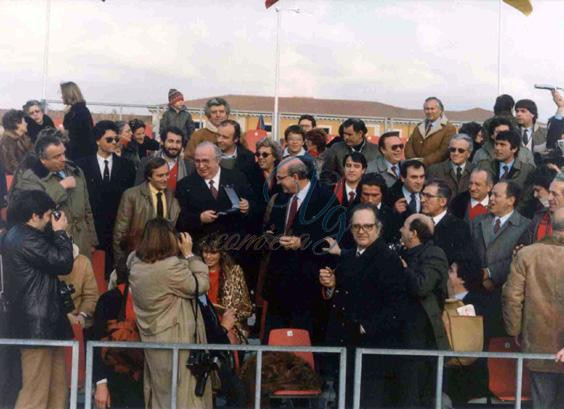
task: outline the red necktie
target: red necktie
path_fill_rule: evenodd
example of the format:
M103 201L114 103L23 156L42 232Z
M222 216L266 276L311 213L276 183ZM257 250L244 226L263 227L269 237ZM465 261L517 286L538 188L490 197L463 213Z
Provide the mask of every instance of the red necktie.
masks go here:
M212 180L211 179L209 183L210 187L210 191L215 200L217 200L218 196L218 192L217 190L214 186L214 181Z
M294 197L290 206L290 208L287 220L285 231L285 233L288 233L293 225L294 219L297 213L298 209L298 198Z

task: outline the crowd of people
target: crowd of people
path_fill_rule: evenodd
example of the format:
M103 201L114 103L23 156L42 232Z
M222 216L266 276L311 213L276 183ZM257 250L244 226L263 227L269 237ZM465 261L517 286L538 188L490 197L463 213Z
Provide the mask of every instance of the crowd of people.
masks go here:
M61 83L61 93L67 109L61 129L56 128L39 101L27 101L22 110L9 110L1 119L5 131L0 141L1 180L13 176L10 188L2 186L2 207L8 207L1 245L8 323L7 337L30 339L71 339L71 326L79 325L87 339L177 343L246 343L252 337L268 344L270 331L282 328L307 329L313 345L346 346L348 352L347 405L351 405L355 347L448 350L453 346L443 320L446 303L454 300L473 307L474 314L483 317L483 349L493 337L512 336L525 352L556 354L564 345L564 269L559 265L564 258L564 97L552 91L557 110L546 128L539 127L536 102L502 95L496 99L493 117L481 124L472 121L458 128L448 121L442 101L434 96L424 100L423 119L405 142L398 131L383 132L376 145L369 142L365 122L355 117L345 120L332 140L308 113L286 129L282 143L267 136L250 149L238 122L230 118L230 104L223 98L212 98L205 103L206 126L196 130L181 92L172 88L157 139L149 138L142 120L94 122L77 84ZM93 372L96 408L131 407L168 408L171 400L171 350L115 350L104 348L95 351ZM361 407L432 407L435 394L435 359L373 356L364 359ZM177 403L178 408L212 408L222 395L228 407L245 407L245 388L231 364L250 358L243 354L213 354L202 350L179 353ZM64 351L60 348L25 348L20 349L21 383L13 396L15 408L64 408L67 397ZM530 361L533 405L544 408L564 407L564 355L561 350L556 362ZM490 395L484 359L446 369L444 390L454 405ZM95 250L104 251L107 292L99 294L90 261ZM322 380L336 382L338 366L330 359L316 359Z

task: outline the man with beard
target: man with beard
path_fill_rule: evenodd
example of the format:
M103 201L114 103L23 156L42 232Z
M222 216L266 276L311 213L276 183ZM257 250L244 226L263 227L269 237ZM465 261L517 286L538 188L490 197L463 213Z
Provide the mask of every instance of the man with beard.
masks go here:
M159 157L165 159L169 167L169 172L167 184L168 190L174 193L177 182L192 172L191 165L189 160L181 158L182 147L182 143L184 136L183 132L180 128L174 127L168 127L163 130L160 136L162 146L160 150L156 153L154 157ZM141 160L135 179L135 185L139 185L145 181L144 172L145 165L151 158L146 157Z

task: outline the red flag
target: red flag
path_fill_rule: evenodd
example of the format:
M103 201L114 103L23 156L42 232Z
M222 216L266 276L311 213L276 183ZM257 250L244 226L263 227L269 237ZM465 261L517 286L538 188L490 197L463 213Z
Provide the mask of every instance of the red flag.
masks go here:
M279 0L265 0L265 5L266 9L267 9L277 2Z

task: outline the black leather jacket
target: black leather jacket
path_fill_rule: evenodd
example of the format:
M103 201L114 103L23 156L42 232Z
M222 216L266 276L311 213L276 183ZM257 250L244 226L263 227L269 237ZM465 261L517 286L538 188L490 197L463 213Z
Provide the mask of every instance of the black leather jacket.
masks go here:
M5 236L2 245L3 260L6 279L6 291L10 304L10 319L14 337L20 338L51 339L67 339L72 337L72 332L58 292L59 281L57 275L68 275L72 271L73 263L73 253L72 242L65 232L61 231L50 234L36 229L26 224L18 224L9 230Z

